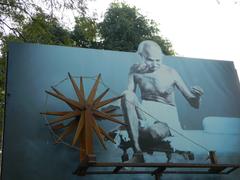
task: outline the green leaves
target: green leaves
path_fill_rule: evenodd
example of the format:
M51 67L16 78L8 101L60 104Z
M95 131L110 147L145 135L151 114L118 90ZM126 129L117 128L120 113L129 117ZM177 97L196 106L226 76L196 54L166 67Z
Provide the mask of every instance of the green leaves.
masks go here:
M152 40L159 44L161 48L163 53L166 55L174 55L176 54L172 46L171 42L167 39L157 35L155 36L153 36L149 39Z
M129 5L122 3L112 3L111 5L105 14L103 22L99 23L99 30L103 43L103 48L106 49L124 51L136 51L139 43L144 40L151 39L156 41L162 47L163 51L166 55L173 55L174 53L171 43L167 40L157 35L159 32L159 30L156 23L152 20L147 19L146 17L142 15L136 7L130 7Z
M70 33L65 29L61 26L57 19L51 17L43 13L39 13L34 16L32 20L22 26L22 34L28 42L39 43L45 44L66 45L73 45L73 41L70 37Z
M95 20L89 17L78 17L76 18L75 19L75 24L76 22L74 29L72 33L72 38L74 41L76 46L83 47L98 48L97 39L97 24Z

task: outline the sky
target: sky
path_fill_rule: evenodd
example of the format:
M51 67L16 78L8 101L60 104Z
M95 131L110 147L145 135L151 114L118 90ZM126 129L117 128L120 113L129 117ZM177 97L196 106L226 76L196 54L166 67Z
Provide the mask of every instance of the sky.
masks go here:
M136 6L140 11L144 15L148 18L152 19L159 24L160 34L170 40L176 53L179 55L177 56L209 59L226 60L234 61L234 63L239 75L240 75L240 25L239 21L240 15L240 0L146 0L124 0L127 4ZM112 0L95 0L88 5L90 12L96 12L98 17L102 18Z

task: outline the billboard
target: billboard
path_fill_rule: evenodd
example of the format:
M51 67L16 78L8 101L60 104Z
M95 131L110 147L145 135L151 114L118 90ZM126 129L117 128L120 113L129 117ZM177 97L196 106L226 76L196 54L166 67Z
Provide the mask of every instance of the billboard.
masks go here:
M103 120L97 122L114 140L116 144L106 141L107 150L103 149L97 138L94 139L94 151L98 162L165 162L176 163L180 162L203 163L210 163L207 159L209 151L216 151L219 163L240 163L240 110L240 87L236 71L232 62L228 61L223 61L167 56L162 54L160 48L153 42L145 41L139 45L138 51L134 53L89 49L31 44L13 43L9 45L6 108L4 135L2 174L2 179L79 179L79 177L72 174L79 164L79 152L72 144L73 135L69 135L58 144L54 144L55 140L64 132L55 130L46 124L56 117L49 115L42 115L41 112L69 112L71 109L68 104L46 93L45 91L52 91L51 86L73 100L78 98L74 91L69 74L79 86L81 80L84 85L84 90L87 96L91 90L100 73L101 77L96 93L96 97L109 88L103 99L110 99L121 95L122 98L101 107L101 112L113 107L115 113L124 115L115 119L128 124L127 128L121 125ZM200 175L165 175L166 179L178 178L213 179L223 179L236 178L239 172L226 176ZM121 179L124 175L111 176L103 175L103 178ZM130 175L129 178L146 179L150 176ZM80 178L91 179L96 179L100 176L89 176ZM61 125L66 126L73 119L69 118Z

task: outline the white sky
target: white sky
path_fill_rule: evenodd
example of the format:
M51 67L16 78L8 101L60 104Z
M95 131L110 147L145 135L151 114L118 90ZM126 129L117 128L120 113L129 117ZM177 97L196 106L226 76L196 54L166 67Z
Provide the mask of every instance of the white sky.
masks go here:
M209 59L228 60L234 61L235 67L240 75L240 22L239 24L240 16L240 0L125 0L126 4L135 5L140 11L144 15L160 24L160 30L162 35L170 40L179 56L201 58ZM96 12L98 16L102 16L113 0L96 0L88 5L90 10Z

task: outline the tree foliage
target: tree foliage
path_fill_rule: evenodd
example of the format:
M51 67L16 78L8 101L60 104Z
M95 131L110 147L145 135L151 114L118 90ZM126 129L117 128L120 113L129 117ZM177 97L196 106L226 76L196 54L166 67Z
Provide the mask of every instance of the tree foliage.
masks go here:
M104 19L99 25L99 29L101 37L103 40L103 47L106 49L125 51L135 51L137 48L139 43L144 40L151 39L156 41L162 48L164 53L168 55L173 55L174 53L171 43L167 40L157 35L159 32L157 25L154 21L148 19L140 13L136 7L130 7L129 5L122 3L112 3L111 5L105 14Z
M21 29L21 34L25 37L25 41L29 42L47 44L69 45L70 45L74 44L70 36L70 32L61 26L56 18L53 18L43 13L39 13L34 16L34 19L23 25Z
M21 27L30 21L36 22L40 19L35 19L36 14L43 14L48 15L44 17L50 18L59 20L63 18L66 12L70 10L76 14L81 16L85 15L87 7L86 6L86 2L89 0L40 0L42 1L34 0L2 0L0 3L0 33L7 35L9 31L16 36L26 41L27 41L19 28L23 28Z
M162 52L166 55L175 55L175 51L173 49L171 42L167 39L157 35L150 37L149 40L152 40L159 44L160 48L161 46Z
M139 42L145 38L150 38L152 34L158 30L153 26L149 22L145 17L138 13L137 9L135 7L131 7L125 4L121 3L112 3L110 7L105 14L103 22L99 24L100 32L101 36L103 39L103 45L105 49L111 49L125 51L132 50L136 49Z
M88 17L76 17L75 20L75 25L74 29L72 33L72 38L74 41L76 46L80 47L91 48L96 48L100 47L100 43L97 42L97 25L96 21L92 18Z

